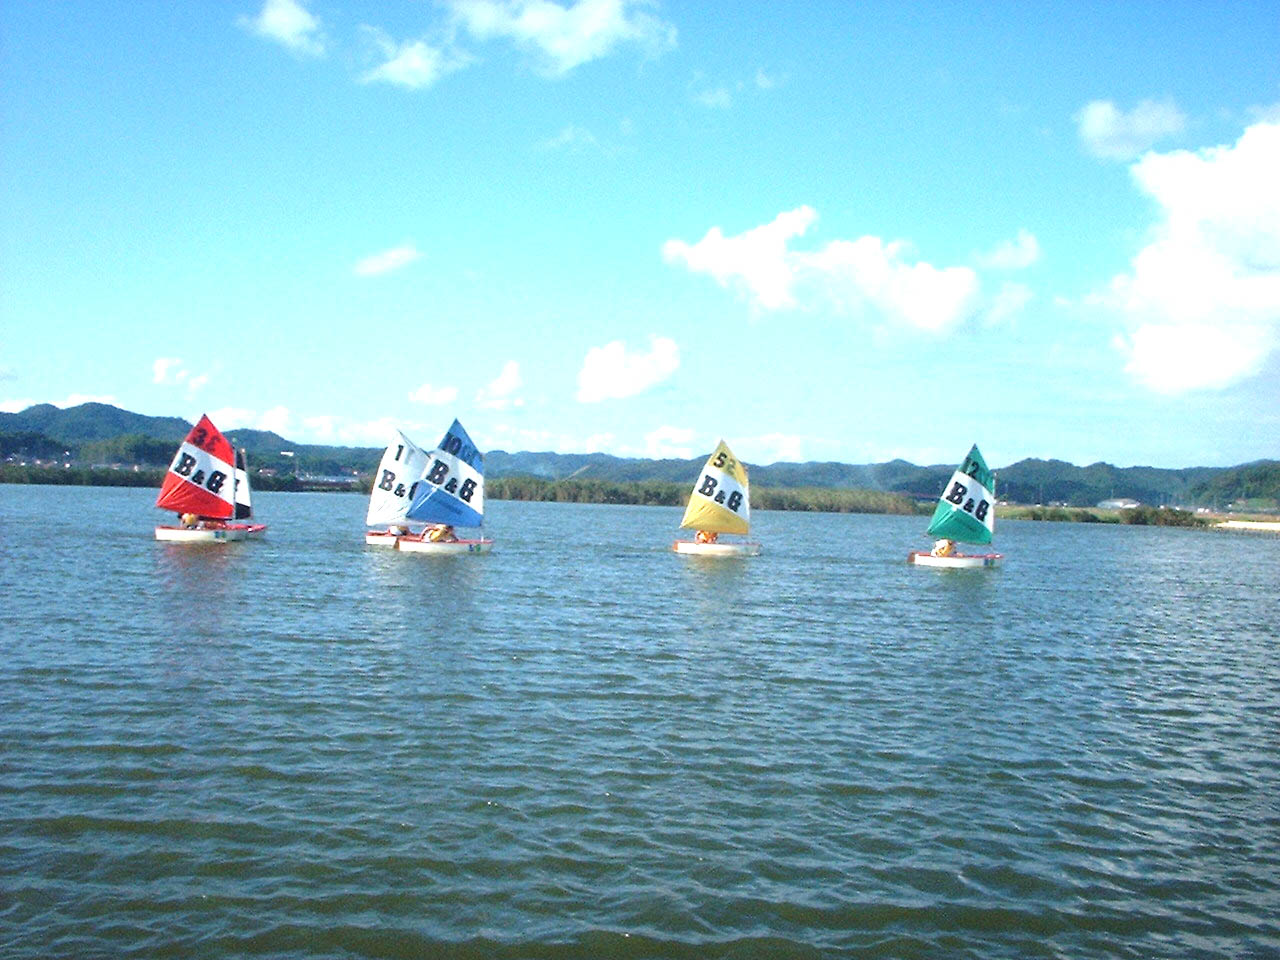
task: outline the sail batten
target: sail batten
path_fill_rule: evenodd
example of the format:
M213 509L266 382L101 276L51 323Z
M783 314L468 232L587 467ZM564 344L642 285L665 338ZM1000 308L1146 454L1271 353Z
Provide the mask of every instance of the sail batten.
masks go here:
M733 454L724 441L720 440L696 481L680 527L717 533L748 534L750 522L749 485L747 469Z
M467 527L479 527L483 525L484 499L484 458L456 418L436 449L426 456L426 464L417 483L417 489L406 512L407 519L427 523Z
M974 544L990 544L993 538L995 518L995 480L975 443L965 459L947 482L931 520L927 532L930 536Z

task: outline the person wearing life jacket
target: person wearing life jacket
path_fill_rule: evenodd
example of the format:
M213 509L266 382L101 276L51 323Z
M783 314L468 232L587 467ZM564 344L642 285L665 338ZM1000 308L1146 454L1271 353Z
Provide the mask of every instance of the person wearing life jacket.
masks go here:
M427 534L427 539L431 542L455 542L459 539L455 534L452 526L447 524L436 524L430 528Z
M193 513L183 513L178 515L179 521L183 528L192 529L196 528L199 520L198 516Z
M933 556L940 557L947 557L953 555L956 546L952 540L943 538L936 541L931 552Z
M697 530L695 537L695 542L702 544L712 544L717 542L719 534L713 531L701 530Z
M387 530L387 533L394 536L403 536L409 533L409 526L402 524L390 524Z

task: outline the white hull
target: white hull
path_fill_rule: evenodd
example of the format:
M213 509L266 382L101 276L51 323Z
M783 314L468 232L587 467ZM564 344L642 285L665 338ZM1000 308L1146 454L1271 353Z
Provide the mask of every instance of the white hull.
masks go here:
M446 541L431 541L418 536L409 535L397 538L396 549L405 552L441 555L489 552L494 542L490 539Z
M936 556L928 552L920 551L911 551L908 556L908 562L917 565L940 568L958 569L992 567L998 566L1003 559L1003 555L997 554L971 555L955 554L947 556Z
M251 539L260 539L265 535L266 525L255 525L236 524L215 528L193 528L170 526L156 526L154 538L158 541L192 543L209 543L237 541Z
M396 548L399 540L405 535L394 534L384 531L367 531L365 535L365 544L372 545L392 549Z
M694 541L678 541L674 541L673 548L676 553L712 557L738 557L759 555L761 551L761 544L752 542L729 542L701 543Z

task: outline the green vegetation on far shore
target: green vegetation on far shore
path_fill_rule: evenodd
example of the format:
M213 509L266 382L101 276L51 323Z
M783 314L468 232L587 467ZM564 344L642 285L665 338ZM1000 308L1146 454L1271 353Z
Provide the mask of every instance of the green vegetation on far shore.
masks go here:
M1071 507L1010 506L1000 508L1000 518L1024 520L1164 526L1198 527L1207 526L1209 520L1188 511L1167 507L1150 507L1144 506L1122 509L1096 509Z
M654 481L617 482L593 479L551 480L527 476L489 478L485 496L495 500L678 506L686 505L689 495L689 484ZM902 494L862 489L803 487L799 488L753 488L751 506L757 510L908 515L932 513L934 502L922 503ZM1000 519L1195 527L1207 526L1213 519L1175 508L1142 506L1126 509L1104 509L1052 506L1009 506L1000 507ZM159 488L165 471L157 469L121 470L106 468L0 465L0 483L141 487ZM371 476L353 477L350 483L323 482L290 475L278 476L253 474L253 485L259 491L308 492L323 491L369 493Z
M631 482L615 482L590 479L568 479L555 481L525 476L494 478L486 482L486 496L493 499L507 500L683 506L689 501L689 484L651 481ZM868 490L841 488L753 488L751 492L752 509L768 510L847 513L910 514L918 512L913 500L905 495Z

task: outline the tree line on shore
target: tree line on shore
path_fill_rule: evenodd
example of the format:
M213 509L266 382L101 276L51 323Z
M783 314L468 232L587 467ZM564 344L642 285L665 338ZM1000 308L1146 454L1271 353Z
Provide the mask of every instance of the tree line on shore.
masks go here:
M1108 499L1130 499L1145 504L1174 504L1266 512L1280 510L1280 462L1272 460L1227 467L1154 468L1138 466L1121 468L1100 462L1081 467L1059 460L1025 459L998 469L996 495L1012 502L1088 508ZM18 413L0 413L0 457L16 466L38 460L64 470L108 466L127 471L165 468L190 425L180 418L143 416L98 402L64 409L41 403ZM755 464L751 476L759 491L801 491L793 501L802 510L821 499L816 490L881 491L919 501L937 495L954 468L953 464L918 465L898 460L872 464L822 462ZM335 477L354 482L379 461L380 449L299 444L267 431L235 428L225 433L234 445L247 448L251 468L264 472L261 489L350 489L351 484L333 483ZM619 458L604 454L565 454L488 450L489 480L536 476L550 481L594 479L603 482L684 485L697 473L701 460ZM603 496L598 489L556 494L557 498ZM626 496L651 497L657 493L646 488ZM845 501L838 495L829 508L845 509ZM897 508L883 503L875 509Z
M651 481L618 482L589 479L550 480L526 476L492 478L486 485L486 495L489 499L570 503L684 506L689 496L689 485ZM901 494L862 489L809 487L805 488L753 488L750 503L757 510L908 515L931 513L935 503L918 501ZM1084 508L1014 506L1001 509L1003 519L1169 526L1204 526L1205 519L1187 511L1166 507L1142 507L1102 511ZM165 471L157 469L121 470L89 467L25 466L0 463L0 483L73 485L159 488ZM372 476L354 478L349 485L319 484L292 475L278 476L254 474L253 484L256 490L290 492L324 491L369 493Z

